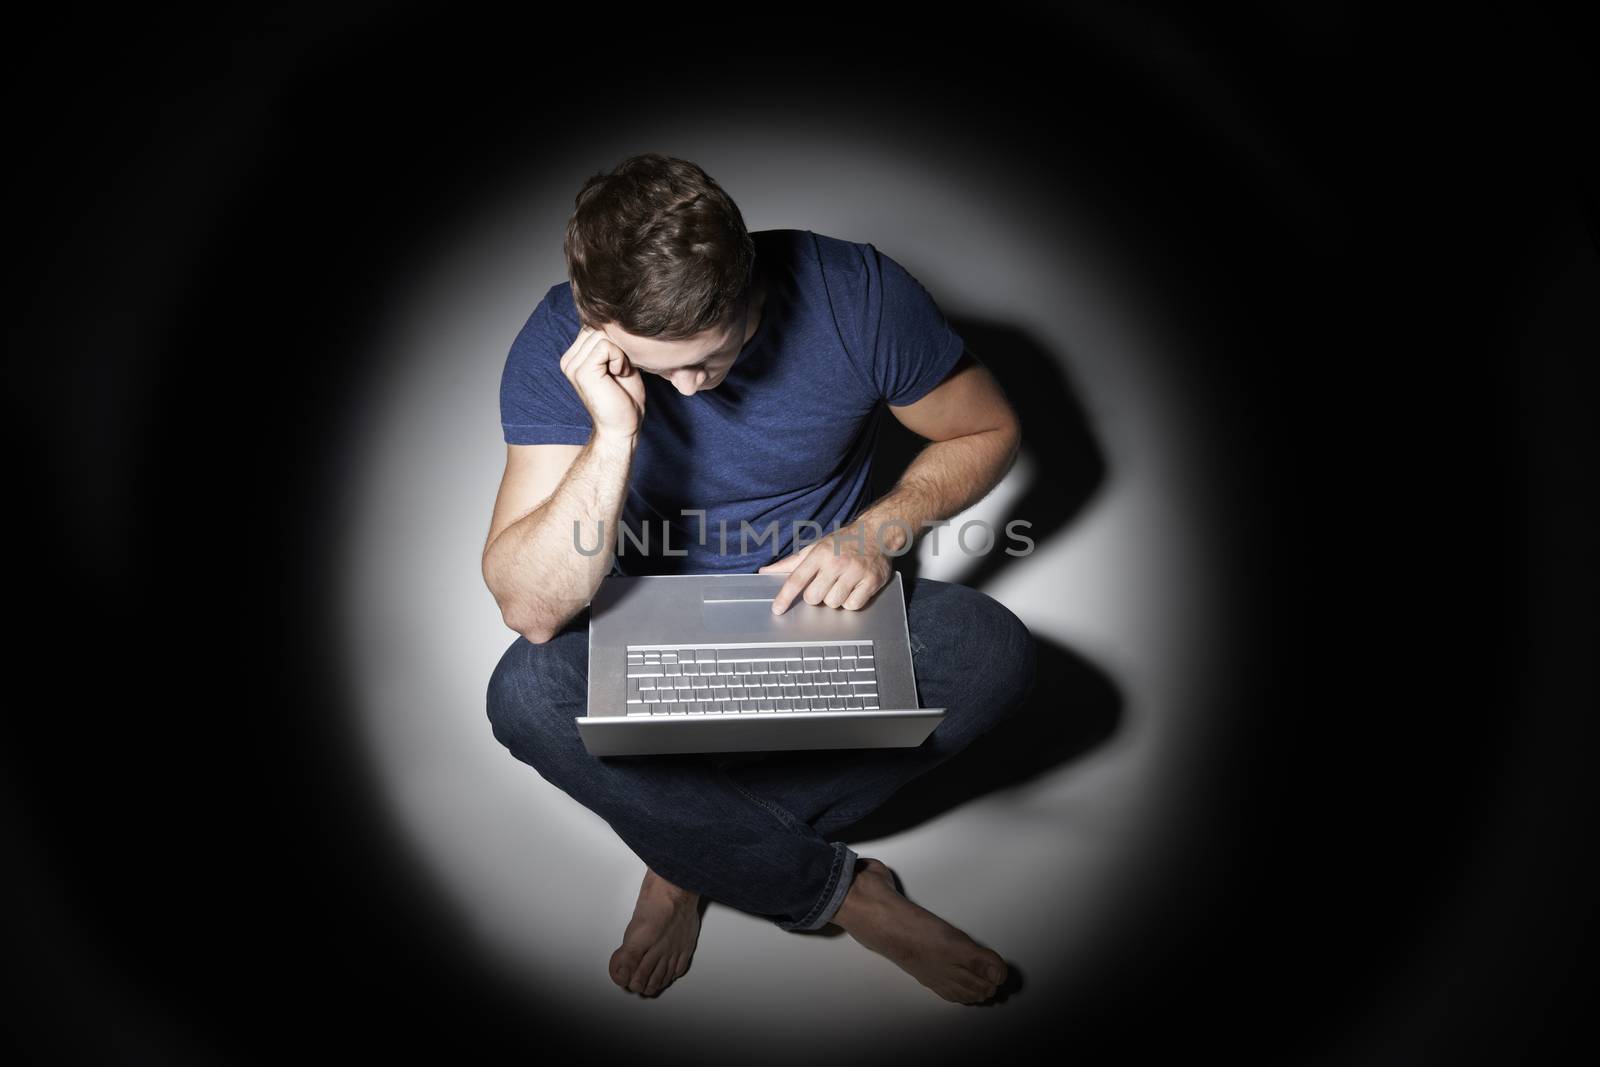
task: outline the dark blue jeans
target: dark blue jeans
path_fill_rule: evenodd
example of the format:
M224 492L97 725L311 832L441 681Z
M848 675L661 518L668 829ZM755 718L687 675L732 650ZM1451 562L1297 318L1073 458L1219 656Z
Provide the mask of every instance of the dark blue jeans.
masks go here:
M829 836L876 809L909 780L950 758L1015 710L1034 685L1035 645L1030 631L1009 609L984 593L962 585L921 578L905 586L909 635L920 705L947 708L945 718L917 748L814 750L756 753L594 757L585 749L573 719L587 710L587 607L562 632L540 645L518 636L501 657L488 686L487 709L495 737L518 759L605 820L642 861L668 882L793 930L815 930L830 921L853 881L857 853Z

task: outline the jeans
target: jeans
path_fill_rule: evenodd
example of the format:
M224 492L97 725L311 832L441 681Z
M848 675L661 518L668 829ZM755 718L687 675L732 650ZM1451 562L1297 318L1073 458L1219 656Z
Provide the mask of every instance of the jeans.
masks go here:
M844 843L827 837L873 811L912 778L944 762L1012 713L1034 686L1035 646L1030 631L1009 609L984 593L965 586L920 577L905 586L910 647L921 707L946 707L946 716L917 748L856 749L595 757L584 748L573 717L586 714L588 607L579 612L561 632L542 644L518 636L500 658L487 689L487 711L494 735L517 759L601 817L648 867L672 884L773 922L784 930L813 931L830 921L851 886L858 856Z

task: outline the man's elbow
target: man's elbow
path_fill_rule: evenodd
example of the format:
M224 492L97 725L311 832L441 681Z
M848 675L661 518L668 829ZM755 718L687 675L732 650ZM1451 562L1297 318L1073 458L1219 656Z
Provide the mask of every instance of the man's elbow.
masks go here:
M542 644L550 640L559 631L543 623L531 620L524 616L503 612L502 617L506 626L534 644Z
M518 633L532 643L541 644L551 639L558 630L531 616L523 606L499 602L503 624L509 629Z

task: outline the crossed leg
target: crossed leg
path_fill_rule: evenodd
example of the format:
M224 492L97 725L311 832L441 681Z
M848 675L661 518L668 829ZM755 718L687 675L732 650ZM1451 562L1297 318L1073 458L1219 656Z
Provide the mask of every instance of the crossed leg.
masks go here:
M919 578L906 597L920 702L949 709L945 719L920 749L776 753L730 768L711 755L596 758L584 749L573 719L584 713L587 688L586 617L581 614L551 641L536 645L519 637L504 653L489 684L488 711L495 735L517 758L606 820L648 867L636 910L609 969L614 982L632 991L654 995L687 970L698 934L700 898L715 899L793 930L812 930L834 920L857 940L894 961L944 998L968 1003L988 996L1005 973L1002 958L899 894L889 868L823 836L822 832L868 813L912 777L945 760L1010 713L1032 682L1033 644L1025 626L991 597L959 585Z

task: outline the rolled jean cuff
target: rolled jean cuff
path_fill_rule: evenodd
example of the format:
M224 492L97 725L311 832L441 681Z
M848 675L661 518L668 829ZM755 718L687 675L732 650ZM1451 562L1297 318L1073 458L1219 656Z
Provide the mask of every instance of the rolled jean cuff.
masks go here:
M806 917L798 921L781 921L777 923L779 928L790 931L809 931L818 929L830 922L847 894L852 883L858 855L842 841L835 841L833 845L835 852L835 858L828 882L819 897L818 903Z

